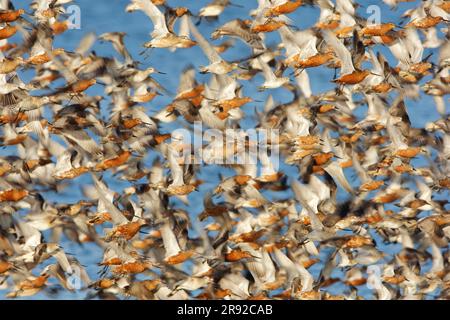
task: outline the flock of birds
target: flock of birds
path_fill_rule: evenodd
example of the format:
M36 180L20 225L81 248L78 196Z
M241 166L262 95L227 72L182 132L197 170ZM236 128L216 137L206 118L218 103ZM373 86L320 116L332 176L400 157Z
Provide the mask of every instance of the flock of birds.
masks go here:
M70 27L64 8L71 0L33 0L29 8L15 8L9 0L0 0L0 111L2 156L0 160L0 288L11 298L80 290L90 299L362 299L362 291L371 283L371 299L450 299L450 214L447 207L450 184L450 121L446 108L450 86L450 1L434 0L418 1L414 8L403 12L401 22L370 21L357 14L359 5L352 0L258 0L248 18L223 21L222 13L235 4L228 0L214 0L195 13L184 7L171 7L165 0L131 0L126 9L130 16L139 11L148 16L151 32L142 52L151 56L152 50L174 51L199 46L210 64L195 67L184 61L187 67L179 76L179 86L170 103L151 113L147 108L157 95L171 95L164 87L164 78L174 74L160 75L161 84L153 76L161 72L134 59L124 43L126 33L87 34L74 52L53 46L54 39ZM201 205L191 201L189 195L198 193L204 182L197 175L205 165L178 158L187 145L162 127L168 123L189 128L199 120L205 129L238 129L248 116L257 118L256 128L279 132L269 143L279 147L281 167L277 168L268 154L260 154L257 164L222 164L235 174L221 177L219 185L203 193L203 211L198 215L190 214L190 209ZM64 247L69 241L82 246L92 242L104 251L96 279L88 275L87 267ZM411 126L407 102L429 95L435 103L421 108L436 108L441 118L420 128ZM255 87L253 79L262 76L265 81L256 90L265 91L280 88L292 101L280 105L270 96L263 103L245 95L244 83ZM308 73L315 68L334 69L333 90L314 94L311 89ZM308 29L300 30L289 15L306 7L320 8L319 20ZM70 185L78 185L86 199L74 203L53 202L45 198L48 192L62 192ZM230 62L221 56L236 45L237 40L249 47L252 54ZM101 57L90 49L96 42L111 43L118 57ZM204 145L212 158L222 153L224 144ZM129 184L120 193L110 188L112 178ZM219 24L211 35L200 32L202 24ZM105 93L96 97L85 92L93 85ZM382 0L395 11L401 0ZM265 39L276 33L280 41L270 46ZM111 103L106 116L101 117L102 101ZM251 103L264 107L263 112L248 112ZM144 163L147 154L158 154L151 165ZM281 168L298 168L298 175L288 175ZM31 81L23 82L21 72L33 73ZM80 176L89 177L90 184L80 184ZM359 116L355 112L366 106L368 111ZM238 152L238 147L226 150L232 155ZM10 41L16 33L22 41ZM426 49L432 49L434 54L425 56ZM64 80L64 86L53 85ZM224 39L218 44L211 40Z

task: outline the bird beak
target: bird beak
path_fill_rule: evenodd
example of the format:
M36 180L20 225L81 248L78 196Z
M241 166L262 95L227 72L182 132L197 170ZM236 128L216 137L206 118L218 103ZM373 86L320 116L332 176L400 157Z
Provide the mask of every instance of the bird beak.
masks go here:
M131 152L131 155L138 158L142 157L143 156L135 152Z
M211 35L211 39L214 40L218 39L220 36L220 31L214 31Z
M229 6L233 6L239 8L244 8L242 7L244 6L240 5L233 3L232 4L230 1Z

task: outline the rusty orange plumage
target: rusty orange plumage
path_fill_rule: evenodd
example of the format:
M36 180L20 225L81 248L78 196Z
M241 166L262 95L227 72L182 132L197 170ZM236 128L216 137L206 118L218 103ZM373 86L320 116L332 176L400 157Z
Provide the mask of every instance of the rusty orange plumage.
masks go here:
M30 280L27 279L21 282L18 286L19 290L39 289L45 286L49 277L48 273L44 275L38 276L36 279Z
M235 249L225 254L225 261L230 262L235 262L248 258L252 258L252 254L247 251L246 251L239 249Z
M386 34L395 28L395 24L393 23L382 23L384 24L380 24L367 26L361 29L360 34L363 36L382 36Z
M56 21L51 25L51 29L52 29L54 35L58 35L63 33L69 29L69 22L67 21Z
M20 9L16 10L5 10L1 12L0 13L0 22L3 23L10 23L15 21L21 17L25 12L25 10L23 9Z
M327 63L334 58L334 55L330 52L326 52L328 53L319 53L305 59L295 58L295 67L304 69L308 68L317 67L323 65Z
M16 34L17 30L17 27L8 25L1 29L0 30L0 40L7 39L11 37Z
M267 17L276 16L278 16L284 14L288 14L293 12L302 5L302 0L289 0L284 3L277 6L273 7L266 11L264 15Z
M1 261L0 259L0 275L5 273L10 270L13 266L10 262L5 261Z
M122 153L115 157L114 158L105 160L95 166L95 170L98 171L102 171L115 167L119 166L127 162L131 155L131 151L123 151Z
M11 201L16 202L21 200L30 194L29 193L27 190L23 189L10 189L8 190L0 191L0 201Z
M362 184L359 189L362 191L373 191L379 189L384 183L385 182L381 180L379 181L373 181Z
M142 221L134 221L136 222L132 222L120 225L114 228L107 236L107 238L113 239L122 238L126 240L129 240L133 238L140 230L144 225Z
M173 256L169 257L165 259L165 262L170 265L175 265L183 263L189 259L193 256L194 252L193 250L189 250L187 251L181 252Z
M426 29L434 27L443 21L445 20L440 16L432 17L434 16L427 16L427 17L416 19L405 26L408 27L415 27L421 29Z
M349 74L344 75L337 79L331 81L341 84L353 85L361 82L370 74L370 70L363 70L361 71L357 70Z
M135 274L142 273L153 266L149 263L135 261L137 262L131 262L123 264L116 266L111 271L115 274L123 275L128 274Z
M251 31L255 33L260 33L258 32L267 33L272 32L277 30L282 27L286 25L286 23L282 21L277 21L270 19L268 20L262 24L256 25L251 28Z

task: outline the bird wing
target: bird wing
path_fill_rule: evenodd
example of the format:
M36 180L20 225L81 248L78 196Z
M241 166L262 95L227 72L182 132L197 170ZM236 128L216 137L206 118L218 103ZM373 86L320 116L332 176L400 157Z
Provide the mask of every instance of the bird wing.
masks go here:
M58 263L64 271L70 274L73 272L73 269L65 253L62 248L58 248L54 254L53 252L53 256L57 261Z
M108 196L104 189L106 186L99 180L95 174L92 174L92 178L94 182L99 198L100 201L102 201L111 216L111 218L114 224L118 225L125 224L129 222L128 220L117 207L113 204L111 200L108 199Z
M404 149L408 148L407 144L406 144L402 141L404 138L400 131L392 122L392 116L389 115L387 118L386 127L387 132L390 138L392 144L394 148L394 150Z
M315 230L323 230L324 227L322 223L318 218L316 215L316 213L313 208L309 205L308 200L305 196L308 192L308 187L302 184L296 180L293 180L292 184L292 188L294 192L295 197L299 202L303 208L307 210L309 216L311 221L311 225L314 231Z
M202 35L199 31L194 24L190 18L189 20L189 27L192 34L200 47L212 65L213 64L222 61L222 59L215 49L213 47Z
M169 222L166 222L161 226L160 231L163 242L164 247L166 252L165 257L168 258L177 255L181 250L178 243L175 235L169 224Z
M184 185L184 178L183 171L177 160L176 150L169 146L167 149L167 159L168 159L172 177L172 186L180 186Z
M352 60L352 56L349 50L345 46L332 32L328 30L324 30L322 33L324 39L329 46L331 46L337 56L342 63L341 70L341 75L344 75L352 73L355 71Z
M179 94L185 92L194 88L196 84L195 77L195 68L191 65L190 65L185 69L184 69L180 77L179 82L179 86L177 90L178 95Z
M178 35L181 37L184 37L189 38L190 34L189 21L189 16L186 14L180 18L180 23Z
M301 50L299 46L295 40L295 37L293 33L288 27L284 26L278 30L278 31L281 37L281 40L286 51L286 58L290 59L289 58L299 53Z
M265 62L263 60L259 55L258 57L258 62L262 70L265 80L268 82L276 80L276 77L274 73L268 64Z
M338 183L348 192L352 194L354 193L354 191L344 174L343 169L339 166L337 162L333 161L325 167L324 168L325 171Z
M77 130L64 130L63 129L62 134L66 139L82 148L82 149L90 154L96 155L100 155L102 153L101 149L97 144L85 131L81 130L75 131Z
M71 162L71 154L70 150L65 150L64 152L57 157L57 160L55 168L55 174L66 172L72 169L73 168Z
M78 54L82 55L86 54L96 41L96 37L95 33L91 32L89 33L83 37L75 51Z
M162 37L169 33L163 13L157 8L158 7L151 2L153 1L141 0L133 0L132 4L127 7L128 12L129 11L138 9L142 11L151 19L154 26L154 29L151 34L152 38Z

